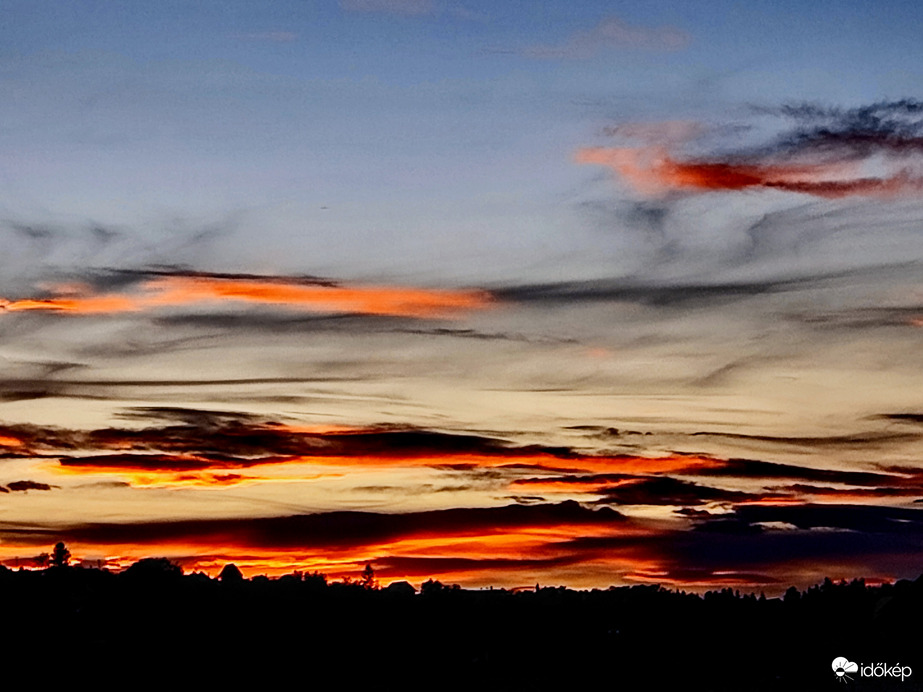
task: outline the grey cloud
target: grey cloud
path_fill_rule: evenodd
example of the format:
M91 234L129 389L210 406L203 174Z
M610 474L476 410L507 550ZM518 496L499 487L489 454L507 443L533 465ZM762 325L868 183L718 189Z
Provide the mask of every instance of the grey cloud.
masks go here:
M923 304L918 305L870 308L866 307L833 311L824 311L809 313L800 313L788 316L791 320L798 321L811 328L849 331L858 330L903 328L918 328L923 325Z
M923 413L912 413L906 412L904 413L900 413L882 414L877 417L881 419L898 422L923 424Z
M900 154L923 153L923 103L912 98L893 101L881 101L855 108L844 108L805 103L784 105L777 108L762 108L757 111L777 114L792 119L798 123L795 129L781 136L774 145L779 152L790 153L811 151L865 158L877 152Z
M348 11L378 13L387 13L405 15L424 15L433 13L437 8L432 0L338 0L341 8Z
M790 479L814 482L837 483L858 486L874 487L881 486L901 486L908 480L904 476L906 469L887 469L883 472L877 471L857 471L817 468L749 459L731 459L719 467L696 469L695 476L712 476L733 477L766 480Z
M275 43L290 43L296 41L298 37L297 33L289 31L283 31L278 31L256 32L237 34L235 36L238 40L249 41L263 41Z
M819 572L834 566L867 575L916 577L919 573L919 555L923 547L923 510L886 507L848 505L746 505L737 507L733 516L694 514L695 529L691 531L670 531L640 539L646 550L660 557L665 567L676 569L695 569L706 574L718 570L766 571L770 574L784 574L791 570L791 578L803 579L804 564L815 565ZM567 545L573 549L586 551L615 549L630 544L630 539L620 537L584 537L572 540ZM792 530L772 530L763 525L792 525Z
M690 435L696 437L712 437L752 441L808 448L837 448L874 447L896 442L907 442L920 439L921 435L912 433L872 432L858 433L820 437L790 437L711 432L695 432Z
M502 300L525 303L573 303L611 301L621 301L657 307L712 305L735 301L771 293L797 290L814 286L819 282L832 277L826 276L754 281L711 283L644 283L625 279L578 281L514 286L494 289L493 294Z
M27 492L31 490L48 491L60 487L44 483L28 480L9 482L6 487L9 491L16 492Z
M640 505L698 505L710 502L736 502L748 499L756 499L760 497L743 492L726 490L697 484L666 477L652 477L625 484L599 490L593 493L603 496L593 504Z
M559 45L539 45L531 46L521 51L522 56L536 58L591 58L606 49L639 49L659 51L674 51L684 48L690 41L689 34L678 28L666 25L653 27L632 25L616 17L605 17L592 29L575 32Z

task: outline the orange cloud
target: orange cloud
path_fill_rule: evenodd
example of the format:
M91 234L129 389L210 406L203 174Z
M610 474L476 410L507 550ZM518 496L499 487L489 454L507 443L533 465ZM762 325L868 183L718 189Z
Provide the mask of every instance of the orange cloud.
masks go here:
M714 161L678 161L662 145L624 148L584 148L577 151L574 159L578 163L602 165L609 168L643 194L652 196L673 190L739 190L755 188L779 189L828 198L838 198L856 195L886 197L915 194L923 191L923 179L904 169L886 177L856 177L857 167L850 162L769 165Z
M716 190L738 190L761 187L803 192L825 197L841 197L851 195L894 195L923 189L923 179L914 178L903 172L887 179L869 178L838 180L833 176L843 176L855 167L844 163L820 163L797 165L765 165L702 161L682 162L671 156L665 148L657 146L629 148L585 148L578 150L575 159L578 163L594 164L607 166L642 193L652 195L679 189Z
M208 303L241 303L272 305L290 309L323 312L339 312L424 318L449 317L461 311L487 308L493 300L489 293L481 291L382 286L361 286L347 287L322 283L307 283L285 278L235 278L201 275L172 275L146 280L134 292L94 294L70 285L58 287L56 296L45 299L0 300L0 311L46 311L73 314L92 314L132 312L161 307Z
M67 475L113 475L135 487L221 487L230 485L293 481L299 482L388 469L439 468L460 470L489 468L514 470L528 467L536 472L584 472L633 475L637 474L690 473L723 467L728 462L707 457L674 455L663 457L600 456L575 456L563 458L548 454L521 454L513 450L503 455L417 452L409 450L401 454L337 454L274 456L218 460L191 454L100 454L83 457L62 457L56 465L47 467L50 472ZM636 483L641 479L618 481L573 480L568 482L536 478L515 480L510 483L511 490L520 489L542 493L589 493ZM270 466L294 469L291 473L264 475L257 469Z
M541 493L589 493L639 483L643 478L632 478L617 481L576 478L569 480L547 480L531 478L516 479L511 482L510 486L526 486L530 492Z
M696 123L673 121L657 123L628 123L604 129L607 135L636 141L632 146L584 148L577 150L576 162L606 166L642 193L653 195L673 190L735 190L772 188L830 198L857 196L892 197L902 195L919 195L923 190L923 121L919 102L911 99L884 101L849 109L801 104L759 110L764 115L773 115L796 123L779 131L766 144L704 156L692 156L682 160L674 154L687 142L705 133L705 127Z

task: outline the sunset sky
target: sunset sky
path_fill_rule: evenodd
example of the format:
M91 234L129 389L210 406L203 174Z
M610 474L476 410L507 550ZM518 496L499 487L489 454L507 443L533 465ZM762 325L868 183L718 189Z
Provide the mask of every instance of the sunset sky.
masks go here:
M923 80L923 5L899 0L779 0L775 2L391 0L164 1L0 0L0 561L24 566L62 539L78 560L119 568L150 555L214 574L232 561L248 576L315 569L339 579L372 564L381 581L434 579L471 587L558 584L584 588L645 582L696 590L724 586L775 593L830 577L889 580L923 573Z

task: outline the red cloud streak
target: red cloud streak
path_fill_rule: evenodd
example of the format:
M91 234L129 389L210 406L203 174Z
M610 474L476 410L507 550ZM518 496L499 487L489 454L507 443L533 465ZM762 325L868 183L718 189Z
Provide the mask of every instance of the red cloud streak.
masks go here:
M867 196L888 197L919 194L923 189L923 178L915 175L908 169L902 169L885 177L858 177L855 165L847 163L767 164L751 164L704 160L678 161L662 146L629 148L584 148L577 151L574 159L579 163L603 165L609 168L643 194L654 195L674 190L712 190L779 189L828 198L840 198L850 196Z

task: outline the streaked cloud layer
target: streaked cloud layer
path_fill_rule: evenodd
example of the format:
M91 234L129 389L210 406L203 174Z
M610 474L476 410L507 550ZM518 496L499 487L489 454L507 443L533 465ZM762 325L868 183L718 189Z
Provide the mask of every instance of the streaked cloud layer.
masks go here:
M671 51L682 49L689 43L690 37L684 30L668 25L651 27L633 25L617 17L610 16L603 19L590 29L575 32L559 45L539 45L530 47L523 52L525 56L536 58L589 58L607 49L637 49Z
M808 6L716 4L705 10L678 3L614 9L599 1L529 5L376 0L258 5L233 0L220 14L194 2L180 9L92 8L82 2L17 8L1 29L0 177L0 562L28 565L60 539L79 557L121 567L140 557L163 555L214 574L232 560L248 575L300 569L355 576L369 561L382 581L437 579L471 585L662 583L700 589L726 584L775 592L832 579L917 577L923 492L923 375L918 364L923 322L923 109L919 87L921 9L886 1L873 22L855 8Z
M147 408L123 412L125 421L146 421L146 426L81 431L12 424L2 428L2 455L7 464L34 460L56 484L28 481L10 482L6 491L53 490L66 519L0 524L6 559L15 559L54 536L63 536L73 545L122 565L155 546L180 558L190 568L210 569L222 560L235 560L245 568L281 572L297 566L346 576L372 560L385 578L414 579L423 576L513 585L529 572L590 586L604 575L624 582L659 577L671 583L730 583L771 586L816 573L800 563L808 550L823 558L814 569L852 570L881 551L850 553L829 532L849 532L851 545L887 540L889 564L910 568L919 539L920 510L900 507L923 496L923 471L913 466L871 465L860 471L685 453L650 455L581 452L573 448L515 444L489 436L392 427L353 429L292 426L242 413L173 408ZM87 523L67 496L90 487L125 496L161 489L190 493L259 492L264 487L291 503L322 488L343 503L359 496L416 497L406 511L391 513L345 510L295 515L154 520L137 517L117 523ZM427 497L485 494L501 504L426 510ZM807 439L769 441L809 447L846 441ZM882 440L872 434L850 438L849 443L871 445ZM758 557L764 543L774 544L773 558ZM900 442L920 442L923 432L906 433Z

